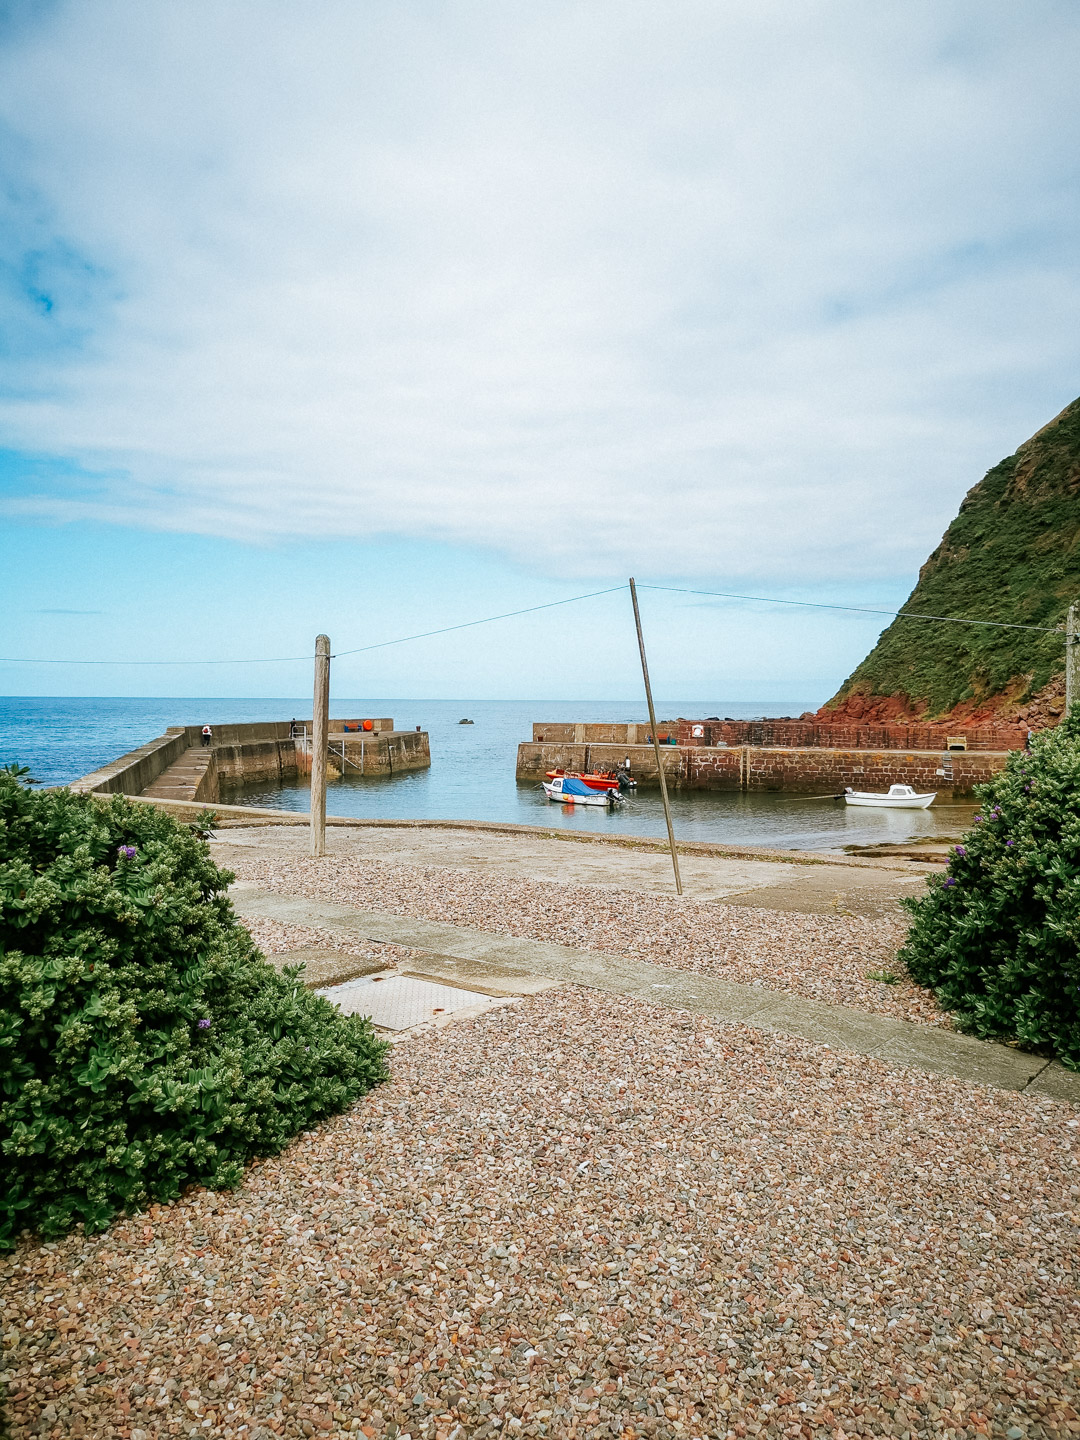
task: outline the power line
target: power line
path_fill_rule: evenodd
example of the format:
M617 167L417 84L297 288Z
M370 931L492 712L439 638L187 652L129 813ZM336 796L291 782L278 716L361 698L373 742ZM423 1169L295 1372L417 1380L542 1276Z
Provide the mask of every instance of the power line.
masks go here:
M607 589L538 605L416 634L335 653L331 658L339 658L490 623L613 593L627 589L626 585L618 585ZM313 658L310 654L305 656L224 660L220 659L198 660L106 660L36 659L32 657L0 657L0 663L17 663L63 665L107 665L146 666L218 665L307 662Z
M157 660L138 660L62 659L23 657L0 657L0 663L17 663L57 665L152 666L217 665L288 663L295 661L311 661L312 654L294 657L273 657L237 659Z
M917 612L892 611L817 602L808 602L772 597L753 596L647 584L642 582L638 588L675 593L813 608L823 608L854 613L867 613L898 618L999 628L1021 629L1046 633L1065 634L1059 627L1047 627L983 620L928 615Z
M618 585L604 590L553 602L549 602L519 610L416 634L349 650L336 652L332 658L338 658L424 638L435 636L496 621L523 615L613 593L627 589L627 585Z
M649 584L643 582L638 588L667 593L686 594L743 601L879 615L902 619L996 628L1016 629L1065 636L1060 627L1045 627L1005 622L930 615L917 612L894 611L821 602L813 602ZM615 593L627 589L625 584L604 589L432 630L333 653L335 659L463 630ZM263 657L232 659L144 660L59 659L26 657L0 657L0 663L26 664L156 667L167 666L303 663L311 660L311 655L288 657Z

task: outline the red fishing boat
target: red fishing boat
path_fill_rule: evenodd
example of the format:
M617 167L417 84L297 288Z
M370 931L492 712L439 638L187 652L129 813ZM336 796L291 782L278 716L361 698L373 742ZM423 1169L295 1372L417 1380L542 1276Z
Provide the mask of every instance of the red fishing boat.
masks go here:
M620 788L620 779L617 773L608 771L584 773L580 772L567 772L561 768L546 772L546 778L550 781L563 778L568 776L584 783L588 788L600 792L617 792Z

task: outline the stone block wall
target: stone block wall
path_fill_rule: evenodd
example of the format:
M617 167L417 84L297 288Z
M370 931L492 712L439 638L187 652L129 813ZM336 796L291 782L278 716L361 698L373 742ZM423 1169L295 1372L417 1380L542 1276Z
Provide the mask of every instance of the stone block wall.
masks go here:
M920 792L935 791L942 795L957 796L970 794L975 784L984 783L1004 767L1008 753L975 752L953 753L945 760L941 752L917 751L823 749L819 748L789 749L746 747L744 786L749 791L785 790L835 794L847 788L884 793L893 783L908 784Z
M909 784L922 792L933 790L944 796L969 795L976 784L984 783L1005 766L1008 752L954 752L878 749L828 749L820 747L761 747L748 745L723 747L682 746L660 748L666 780L673 789L725 791L786 791L814 793L838 793L845 788L883 792L893 783ZM653 746L521 743L518 752L516 772L517 780L539 782L547 771L559 768L572 771L614 770L630 755L632 773L644 789L659 785Z
M683 762L680 768L682 782L687 788L720 791L740 790L745 788L748 751L747 747L713 748L689 748L685 750L679 747Z
M558 769L580 772L617 770L628 756L631 760L631 772L641 786L660 786L654 747L650 744L604 743L575 744L522 742L518 749L516 777L519 781L542 781L548 771ZM662 746L661 752L665 778L672 787L682 783L683 753L676 746Z
M650 728L647 721L628 723L607 723L534 722L532 729L532 739L534 743L574 744L599 744L632 745L649 743ZM659 735L675 737L678 721L660 720L657 725Z
M919 724L828 723L781 718L760 720L659 720L656 728L661 739L669 735L680 747L750 746L772 748L869 749L944 751L949 736L965 734L968 750L1002 751L1024 747L1027 733L1024 727L1008 726L993 728ZM532 741L538 744L645 744L650 733L647 721L628 723L535 722L532 727Z
M906 724L834 724L786 719L771 719L751 721L680 720L676 725L677 743L681 746L706 747L724 745L734 746L747 745L772 748L870 749L944 751L950 735L965 734L968 751L1002 751L1024 747L1027 730L1017 727L975 728Z

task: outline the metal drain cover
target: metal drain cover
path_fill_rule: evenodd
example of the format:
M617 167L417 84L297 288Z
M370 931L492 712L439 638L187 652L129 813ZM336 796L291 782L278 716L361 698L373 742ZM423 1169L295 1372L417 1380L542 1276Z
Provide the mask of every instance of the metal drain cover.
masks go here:
M453 1012L480 1006L490 1006L499 1002L487 995L404 976L396 975L383 980L361 979L318 991L345 1013L368 1016L377 1027L393 1031L400 1031Z

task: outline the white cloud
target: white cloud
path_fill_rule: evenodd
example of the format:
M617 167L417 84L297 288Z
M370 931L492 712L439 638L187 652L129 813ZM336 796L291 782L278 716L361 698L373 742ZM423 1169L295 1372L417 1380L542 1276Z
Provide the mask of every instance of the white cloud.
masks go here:
M8 503L17 512L251 538L400 534L487 546L555 573L711 574L799 583L897 574L921 562L971 482L1080 390L1075 189L1080 18L1071 3L910 3L878 10L852 0L562 4L486 3L390 7L367 0L233 1L102 0L57 7L0 53L0 116L16 137L17 179L100 275L83 343L31 352L0 411L9 446L66 457L109 478L91 489L29 487Z

